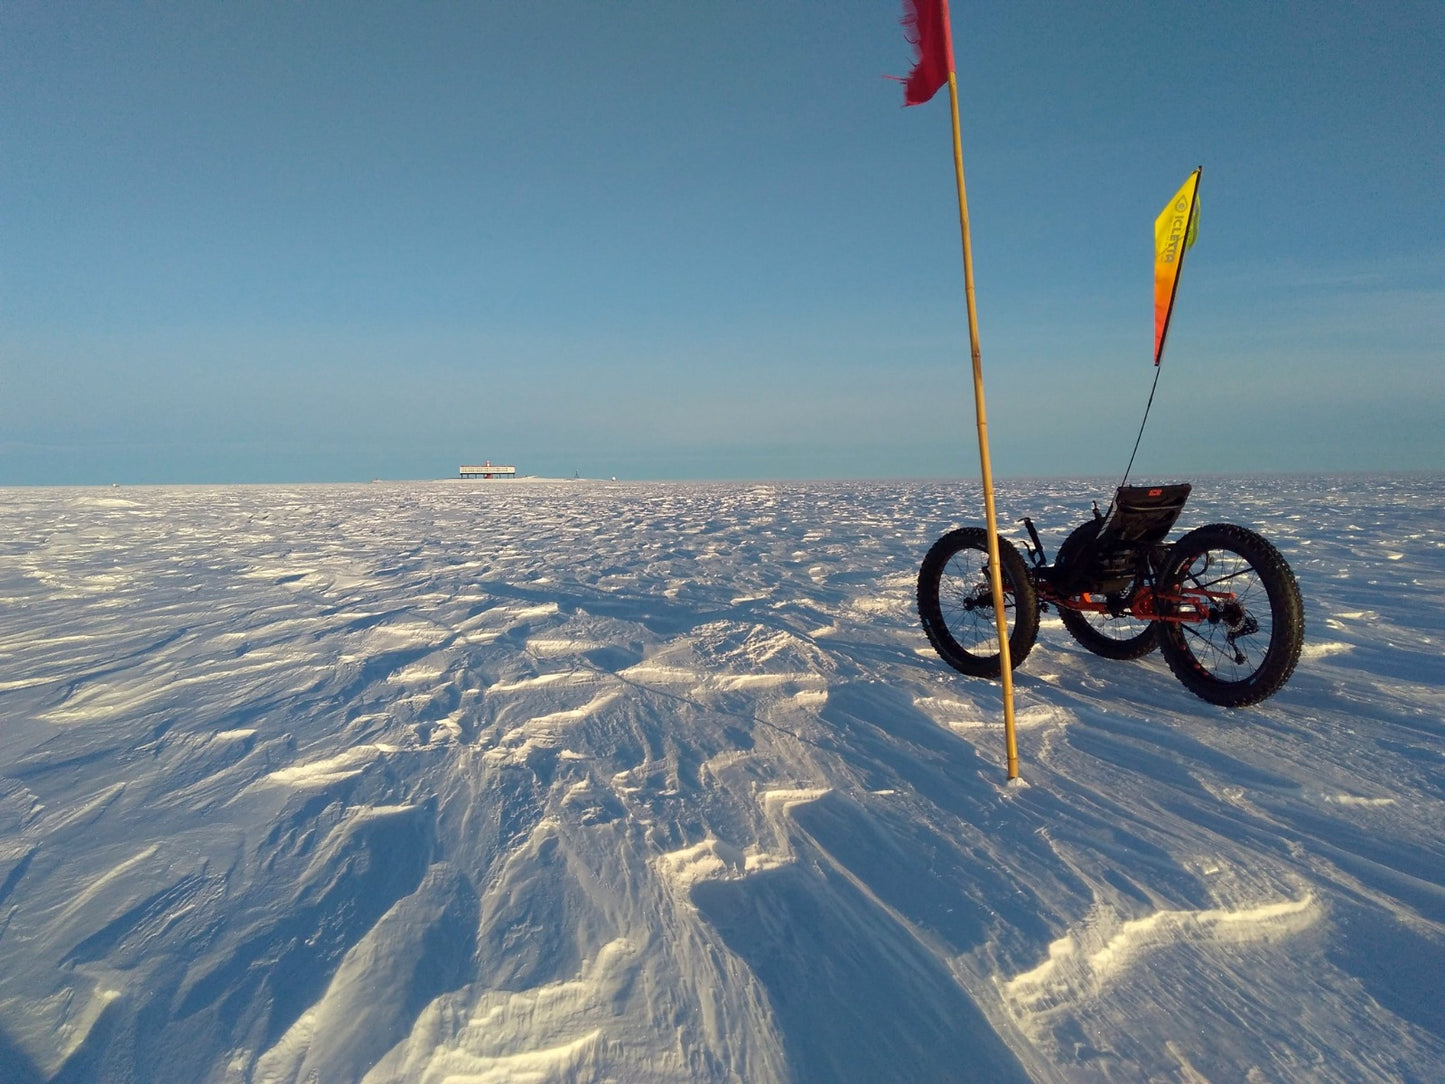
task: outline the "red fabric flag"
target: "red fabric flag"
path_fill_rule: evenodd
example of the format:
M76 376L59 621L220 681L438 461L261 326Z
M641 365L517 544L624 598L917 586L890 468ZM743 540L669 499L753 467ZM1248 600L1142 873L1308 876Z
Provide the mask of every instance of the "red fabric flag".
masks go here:
M947 5L947 0L904 0L904 15L902 20L906 39L915 47L916 63L905 82L905 107L928 102L948 80L948 75L955 70Z

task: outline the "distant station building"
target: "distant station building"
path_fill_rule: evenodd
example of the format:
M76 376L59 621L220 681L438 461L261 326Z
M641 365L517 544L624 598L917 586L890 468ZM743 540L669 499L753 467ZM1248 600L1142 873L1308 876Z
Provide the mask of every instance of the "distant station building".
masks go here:
M483 465L462 465L459 469L459 478L466 479L516 478L516 467L508 465L492 465L488 459Z

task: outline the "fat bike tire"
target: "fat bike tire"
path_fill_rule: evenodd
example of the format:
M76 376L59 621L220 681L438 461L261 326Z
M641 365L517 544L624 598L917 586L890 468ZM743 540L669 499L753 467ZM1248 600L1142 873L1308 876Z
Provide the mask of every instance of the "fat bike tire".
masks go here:
M1301 652L1304 633L1303 605L1297 582L1287 562L1267 540L1245 528L1228 524L1211 524L1186 533L1170 548L1160 574L1160 591L1167 596L1177 590L1202 590L1234 596L1211 606L1207 620L1197 623L1161 621L1158 635L1162 654L1173 673L1189 690L1210 703L1233 709L1257 704L1277 692L1293 673Z
M1057 610L1062 623L1075 640L1093 654L1113 660L1128 661L1141 658L1156 650L1158 622L1143 620L1127 613L1116 616L1104 612L1072 610L1065 604L1057 604ZM1080 525L1065 540L1058 553L1056 565L1066 569L1071 561L1086 552L1102 526L1103 520L1096 518Z
M931 547L923 561L918 578L917 598L920 620L931 644L946 664L972 677L999 678L1002 672L996 616L992 596L986 529L962 527L943 536ZM1011 668L1016 668L1024 661L1038 636L1039 614L1037 595L1021 555L1011 543L1000 537L998 544L1006 611Z

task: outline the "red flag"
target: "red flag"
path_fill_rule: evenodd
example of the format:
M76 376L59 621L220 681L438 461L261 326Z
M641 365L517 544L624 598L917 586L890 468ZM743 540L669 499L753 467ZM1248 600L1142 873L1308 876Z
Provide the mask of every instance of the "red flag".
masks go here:
M905 107L929 101L946 82L954 66L947 0L904 0L904 15L902 20L906 40L915 47L916 63L905 82Z

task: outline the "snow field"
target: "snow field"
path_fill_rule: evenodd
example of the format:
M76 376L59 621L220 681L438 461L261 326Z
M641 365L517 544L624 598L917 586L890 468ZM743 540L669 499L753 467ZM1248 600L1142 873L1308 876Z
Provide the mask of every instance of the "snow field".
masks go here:
M1291 684L1255 711L1222 712L1191 697L1157 658L1119 664L1087 655L1050 616L1016 686L1023 782L1005 784L998 687L955 675L927 650L912 604L916 566L934 537L975 517L972 486L922 483L755 485L398 485L4 491L0 570L0 1058L12 1079L363 1080L1220 1079L1431 1080L1445 1067L1445 839L1444 628L1445 482L1434 476L1201 480L1181 527L1228 519L1261 531L1293 564L1306 598L1307 648ZM1000 487L1001 524L1034 515L1052 552L1106 483L1025 481Z

